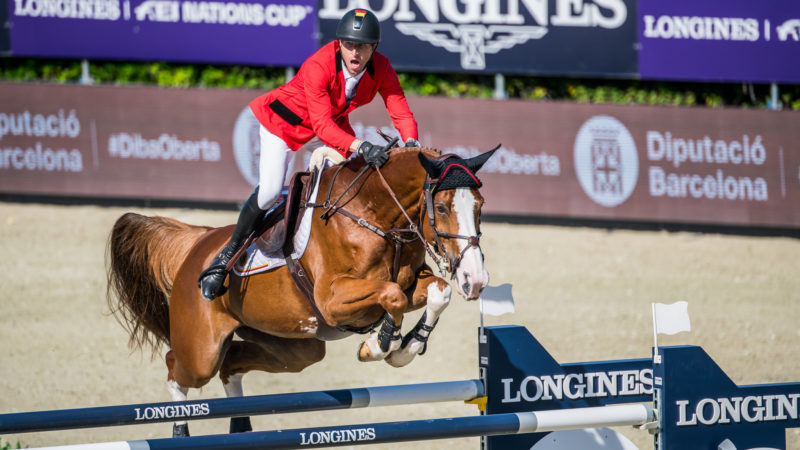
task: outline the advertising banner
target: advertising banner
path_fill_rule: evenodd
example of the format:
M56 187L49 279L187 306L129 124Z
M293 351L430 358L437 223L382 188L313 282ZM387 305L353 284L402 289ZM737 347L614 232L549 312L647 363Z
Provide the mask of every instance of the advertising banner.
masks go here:
M800 113L722 109L604 105L566 103L416 97L409 100L420 127L422 143L449 152L471 157L500 143L503 145L478 173L484 183L485 213L508 215L674 223L791 227L800 226ZM374 103L353 114L353 120L365 126L381 126L381 106Z
M321 43L335 39L336 24L345 12L354 8L367 8L374 12L381 22L383 36L378 51L387 54L396 70L411 71L478 72L516 74L616 76L631 77L637 74L636 33L636 0L593 0L584 2L571 0L498 0L455 2L451 0L370 1L364 0L319 0Z
M166 61L177 62L229 63L261 65L298 65L317 49L316 28L316 10L314 0L240 0L234 1L152 0L7 0L11 54L15 56Z
M147 87L69 86L0 83L0 153L0 192L114 198L165 199L200 201L240 202L247 198L257 182L258 125L246 105L258 93L245 91L164 89Z
M639 41L641 45L639 56L639 68L642 79L703 80L800 83L800 2L780 0L749 1L744 0L706 1L682 0L638 0Z
M567 103L409 97L409 103L419 124L422 144L469 157L503 144L480 171L486 214L622 221L800 228L800 112L577 104ZM147 87L74 86L0 83L0 193L241 203L257 184L259 153L258 124L246 104L260 92L241 90L166 89ZM396 136L382 102L377 101L352 113L351 122L358 136L382 144L377 128ZM309 152L303 149L291 155L289 172L305 168Z

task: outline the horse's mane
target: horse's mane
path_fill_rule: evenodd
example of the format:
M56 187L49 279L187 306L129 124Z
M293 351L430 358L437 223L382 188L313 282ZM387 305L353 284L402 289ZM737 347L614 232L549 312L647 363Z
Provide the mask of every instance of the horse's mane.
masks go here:
M390 150L389 155L396 155L413 152L421 152L425 154L430 157L436 157L441 156L442 152L439 149L427 147L417 148L419 147L397 147Z

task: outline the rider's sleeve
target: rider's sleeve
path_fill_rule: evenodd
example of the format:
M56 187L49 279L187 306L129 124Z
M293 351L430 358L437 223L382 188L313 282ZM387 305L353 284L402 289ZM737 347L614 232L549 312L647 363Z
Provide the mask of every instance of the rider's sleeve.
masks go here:
M319 61L312 61L304 80L304 89L310 123L315 134L324 142L335 147L343 154L347 153L351 144L356 137L344 130L334 122L329 91L333 85L333 77L337 76L336 72L332 73L326 71Z
M410 109L396 73L385 57L383 57L383 73L380 80L379 91L383 99L390 117L394 126L399 130L403 143L411 138L418 139L418 134L417 123Z

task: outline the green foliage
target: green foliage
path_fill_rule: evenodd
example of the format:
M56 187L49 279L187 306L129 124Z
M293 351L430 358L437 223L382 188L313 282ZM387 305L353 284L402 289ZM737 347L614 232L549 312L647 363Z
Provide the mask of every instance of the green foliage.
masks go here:
M585 103L638 104L642 105L765 108L769 97L769 86L732 83L691 83L630 80L603 80L521 76L506 76L506 93L509 98L531 100L558 100ZM212 88L245 88L267 91L285 83L285 72L284 68L167 63L163 62L95 62L90 63L90 73L95 83L119 85L139 84L181 88L191 87ZM494 77L490 75L417 73L400 73L399 78L406 93L412 95L481 98L492 98L494 93ZM73 60L61 60L0 58L0 80L76 83L81 80L81 62ZM784 109L800 110L800 85L780 85L781 99Z
M12 444L8 442L5 442L1 437L0 439L0 450L6 450L19 449L23 448L20 442L18 441L13 447Z

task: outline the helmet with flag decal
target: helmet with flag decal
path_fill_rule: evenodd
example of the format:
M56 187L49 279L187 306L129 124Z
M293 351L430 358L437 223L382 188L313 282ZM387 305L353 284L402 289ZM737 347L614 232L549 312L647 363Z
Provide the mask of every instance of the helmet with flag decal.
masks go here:
M369 44L375 44L379 43L381 36L380 22L375 15L371 11L364 9L354 9L345 13L338 24L336 34L337 39L351 42Z

